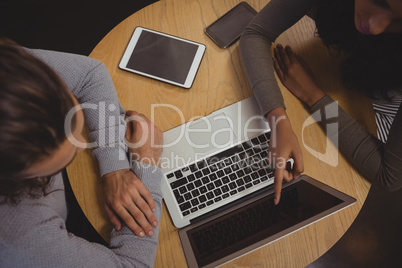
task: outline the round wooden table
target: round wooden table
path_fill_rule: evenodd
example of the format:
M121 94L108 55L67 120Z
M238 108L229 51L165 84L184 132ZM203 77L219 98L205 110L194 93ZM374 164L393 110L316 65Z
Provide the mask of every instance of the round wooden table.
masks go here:
M105 63L114 81L120 102L125 109L135 110L147 115L163 132L182 123L178 114L169 107L160 107L152 111L152 104L166 104L173 105L182 111L186 121L198 116L204 116L220 108L249 97L252 93L240 60L238 42L227 49L218 48L204 33L204 28L241 1L237 0L161 0L128 17L105 36L89 56ZM304 267L318 258L336 243L349 227L354 220L366 198L370 184L359 175L342 155L332 146L327 146L329 142L320 127L316 123L303 128L303 124L310 115L296 98L285 88L281 87L290 120L302 147L306 174L356 198L356 204L233 261L223 267ZM187 90L118 69L118 65L136 25L174 35L205 44L207 48L192 88ZM347 91L343 88L339 72L339 59L332 57L316 35L314 21L307 16L278 38L277 43L288 44L305 59L312 69L320 85L348 112L375 134L374 113L369 100L355 92ZM112 226L109 222L103 204L103 192L96 161L91 157L91 151L87 150L77 156L67 170L75 195L84 212L97 231L108 241ZM164 205L160 225L159 244L155 263L155 267L187 267L178 234ZM265 6L268 0L248 0L247 2L258 11ZM322 153L327 159L318 159L313 151ZM357 105L352 100L357 98L364 100ZM326 163L337 161L336 167Z

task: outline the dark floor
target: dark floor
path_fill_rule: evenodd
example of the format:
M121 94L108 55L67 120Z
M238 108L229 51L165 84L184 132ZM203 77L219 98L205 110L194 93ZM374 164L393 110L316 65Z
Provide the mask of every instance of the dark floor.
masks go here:
M0 0L0 35L10 38L24 46L35 48L40 48L88 55L100 40L117 24L133 13L149 4L156 2L156 0L72 0L66 1L42 0ZM390 193L373 186L361 211L354 223L341 239L324 255L308 267L313 268L342 267L402 267L402 190Z
M156 2L156 0L74 0L65 1L44 0L0 0L0 36L11 38L15 41L24 46L32 48L40 48L80 54L89 55L92 50L96 45L110 30L127 17L149 4Z
M326 253L320 258L308 266L308 268L393 268L402 267L402 189L394 192L389 192L377 186L372 186L365 202L358 216L344 236Z

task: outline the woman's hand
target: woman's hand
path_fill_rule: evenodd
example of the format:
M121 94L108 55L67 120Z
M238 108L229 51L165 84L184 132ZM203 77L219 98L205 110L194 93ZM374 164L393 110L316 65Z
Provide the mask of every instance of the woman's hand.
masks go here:
M274 67L277 74L284 86L303 102L310 107L323 97L326 95L318 86L309 68L300 57L293 52L289 46L283 47L279 43L274 50Z
M275 204L278 204L280 200L282 185L283 181L288 182L299 177L299 176L304 170L303 158L301 149L296 136L293 131L289 120L283 107L278 107L268 113L267 117L271 130L271 136L269 144L268 157L268 161L274 170ZM293 169L289 170L286 169L287 161L292 157L294 161Z

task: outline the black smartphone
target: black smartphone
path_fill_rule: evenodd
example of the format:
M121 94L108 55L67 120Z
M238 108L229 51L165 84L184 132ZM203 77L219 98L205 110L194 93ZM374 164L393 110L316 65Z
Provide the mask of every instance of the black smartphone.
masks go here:
M251 21L257 13L247 2L241 2L234 7L213 23L205 29L205 33L221 48L227 48L238 40L246 27Z

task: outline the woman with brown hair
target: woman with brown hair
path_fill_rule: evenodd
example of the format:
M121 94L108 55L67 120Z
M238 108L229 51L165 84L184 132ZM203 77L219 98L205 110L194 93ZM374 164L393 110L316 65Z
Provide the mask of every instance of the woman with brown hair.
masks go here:
M0 40L0 223L0 267L78 267L153 266L158 241L157 226L161 214L160 169L152 165L158 162L161 150L153 150L148 143L139 148L128 148L129 152L139 156L131 165L127 158L124 138L133 145L150 131L155 131L156 144L161 143L161 132L144 116L134 112L125 112L120 105L111 77L103 64L87 57L50 51L25 49L5 40ZM93 152L99 163L100 173L104 181L106 198L113 204L106 206L115 228L112 232L109 247L87 241L68 232L66 221L69 211L69 205L66 201L65 186L61 172L87 144L82 136L85 120L88 126ZM125 202L112 198L123 195L129 201ZM142 158L156 162L143 163ZM126 115L130 120L126 124ZM121 223L117 215L125 224Z

